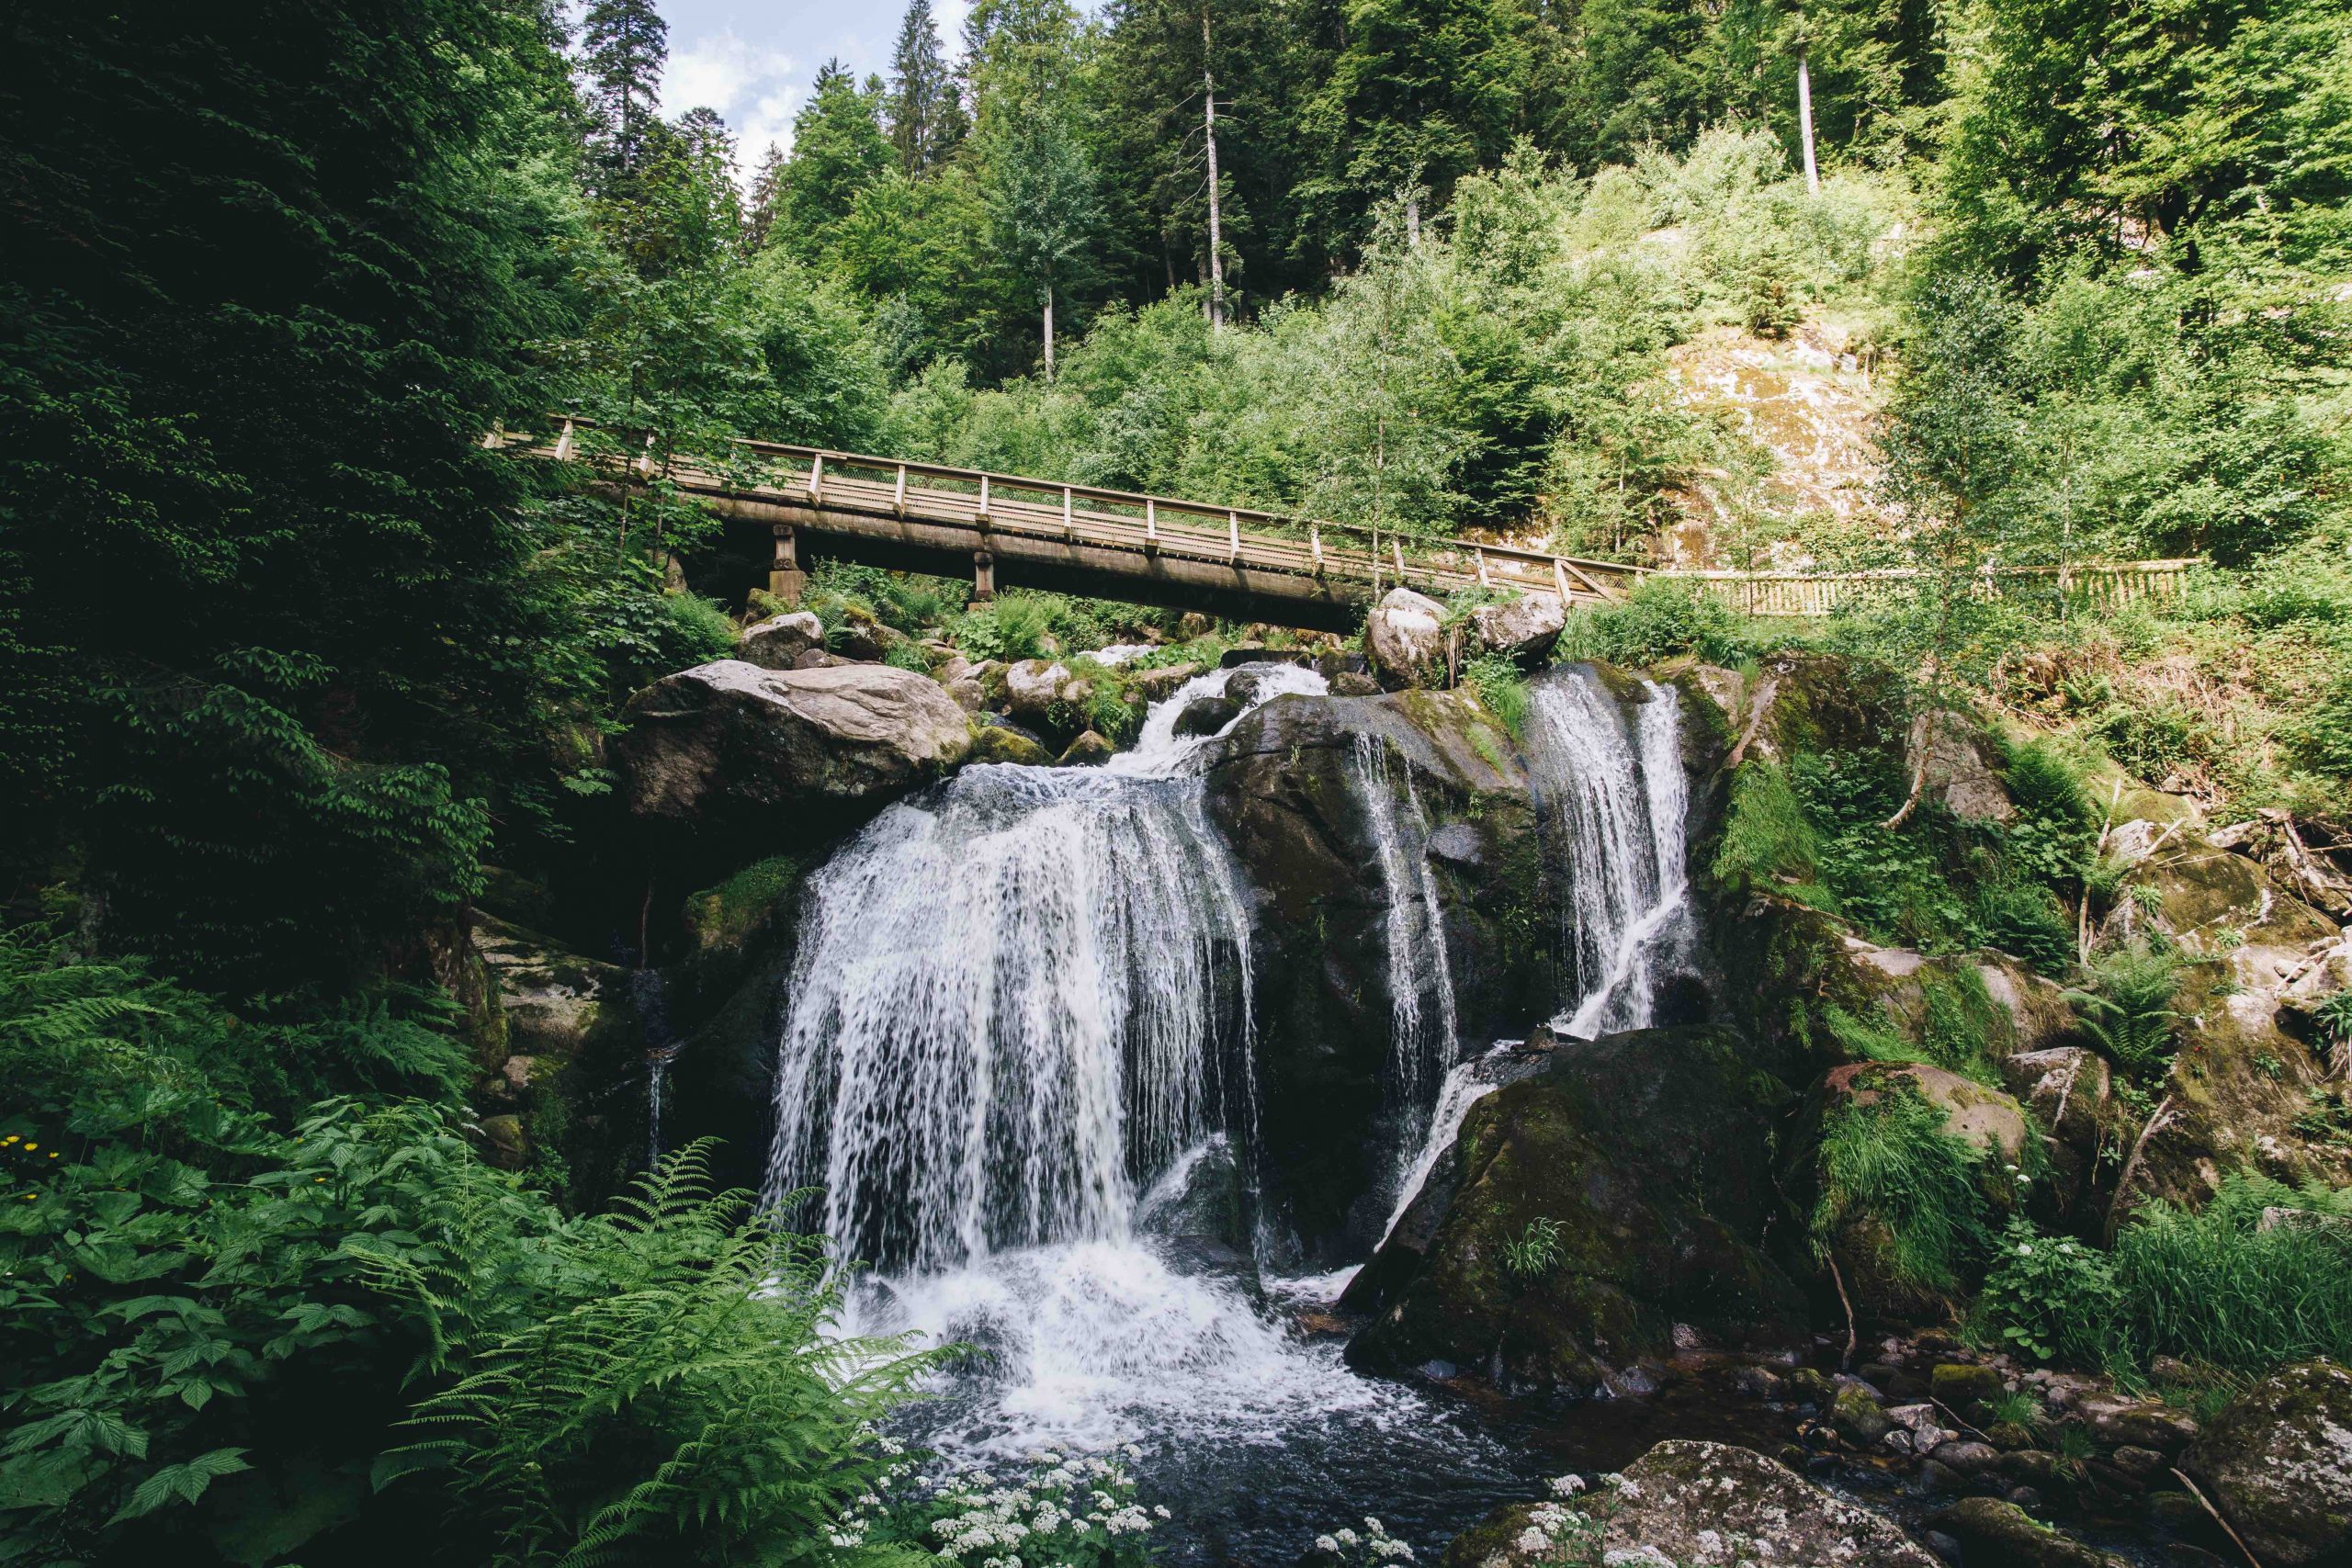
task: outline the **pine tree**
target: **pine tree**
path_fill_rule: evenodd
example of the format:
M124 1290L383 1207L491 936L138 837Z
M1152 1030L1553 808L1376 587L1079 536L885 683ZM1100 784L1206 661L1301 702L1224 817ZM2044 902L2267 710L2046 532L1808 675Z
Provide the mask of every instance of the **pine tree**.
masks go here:
M944 53L929 0L913 0L903 18L893 57L891 91L888 103L889 135L902 171L910 177L920 176L941 164L962 140L967 129L956 84Z
M666 54L667 26L650 0L592 0L583 21L582 63L592 85L588 97L594 122L591 146L605 196L624 198L646 165L658 120L656 107Z
M888 167L893 158L880 124L882 93L878 82L862 89L837 60L829 60L819 69L811 96L795 117L793 154L783 169L776 219L786 227L783 243L797 254L814 255L823 249L832 230L848 215L857 193Z
M763 156L752 181L743 244L747 253L755 253L767 245L781 197L784 172L787 161L780 146L771 141Z

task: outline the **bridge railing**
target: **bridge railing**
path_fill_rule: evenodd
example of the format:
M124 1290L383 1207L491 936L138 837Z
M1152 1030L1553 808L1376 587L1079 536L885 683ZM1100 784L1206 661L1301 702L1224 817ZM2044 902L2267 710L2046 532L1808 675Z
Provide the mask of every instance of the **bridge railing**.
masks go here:
M1986 601L2025 596L2061 599L2109 609L2134 603L2168 601L2184 593L2192 569L2205 563L2198 558L2110 563L1994 566L1971 573L1971 595ZM1677 570L1655 575L1696 583L1702 594L1749 615L1770 617L1826 616L1847 605L1875 595L1906 592L1921 580L1917 570L1899 568L1851 572L1744 572L1719 570Z
M884 457L741 439L735 445L772 463L768 486L865 507L883 500L874 487L888 485L890 508L904 512L910 498L943 502L998 528L1073 539L1088 536L1159 552L1257 567L1451 590L1473 585L1556 592L1575 598L1615 598L1640 578L1645 569L1476 541L1414 539L1396 532L1235 505L1231 506Z

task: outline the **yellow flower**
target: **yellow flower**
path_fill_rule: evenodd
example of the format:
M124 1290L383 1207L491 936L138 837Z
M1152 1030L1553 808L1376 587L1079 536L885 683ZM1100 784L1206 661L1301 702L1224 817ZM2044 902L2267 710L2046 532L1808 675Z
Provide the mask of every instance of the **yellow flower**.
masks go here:
M24 1145L27 1152L31 1152L37 1150L39 1146L38 1143L28 1142Z

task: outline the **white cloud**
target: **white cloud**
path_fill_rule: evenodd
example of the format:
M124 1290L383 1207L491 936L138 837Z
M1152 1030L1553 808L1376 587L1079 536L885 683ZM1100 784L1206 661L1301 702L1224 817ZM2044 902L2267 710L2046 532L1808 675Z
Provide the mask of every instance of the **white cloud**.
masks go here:
M662 112L671 118L696 106L715 108L736 136L741 178L748 184L771 141L789 152L792 138L791 120L807 90L793 55L781 49L749 44L730 29L697 39L670 54L662 82Z

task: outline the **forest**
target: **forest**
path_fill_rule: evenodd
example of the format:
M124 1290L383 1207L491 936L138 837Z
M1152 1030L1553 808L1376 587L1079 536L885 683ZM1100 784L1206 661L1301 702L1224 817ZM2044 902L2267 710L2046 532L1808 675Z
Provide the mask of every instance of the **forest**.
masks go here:
M1034 886L1020 936L1183 992L1192 1098L1132 1100L1180 1008L1104 978L1102 1007L1132 1021L1107 1135L1113 1220L1037 1221L1017 1239L1125 1241L1179 1155L1239 1148L1220 1247L1249 1270L1268 1367L1340 1309L1314 1375L1476 1380L1487 1349L1446 1338L1440 1280L1495 1308L1491 1373L1511 1396L1634 1386L1618 1375L1716 1320L1683 1297L1642 1293L1694 1258L1752 1283L1740 1334L1767 1318L1849 1381L1773 1362L1774 1410L1871 1454L1891 1428L1849 1375L1884 1332L1965 1442L2054 1458L2042 1500L2230 1470L2188 1446L2241 1421L2266 1378L2352 1382L2352 0L978 0L947 29L910 0L884 74L820 65L785 146L750 146L710 107L670 104L659 0L250 0L242 6L19 8L0 23L0 1562L1497 1562L1468 1527L1503 1504L1508 1563L1600 1564L1638 1485L1604 1508L1526 1478L1204 1526L1182 1496L1182 1423L1112 1432L1091 1419L983 1474L925 1425L927 1403L960 1418L975 1356L910 1280L941 1260L879 1219L922 1209L928 1168L854 1204L840 1148L788 1160L795 1066L862 1028L859 992L802 1019L812 953L864 954L859 981L905 1021L950 988L846 945L856 858L915 851L906 811L984 834L990 777L1037 770L1023 808L1107 813L1075 885L1167 886L1208 901L1060 922ZM1426 602L1436 643L1400 658L1391 597L1345 636L887 570L822 556L788 602L766 577L767 532L722 522L673 479L687 459L723 461L736 437L1145 492L1647 569L1623 602L1566 613L1539 644L1489 640L1504 595ZM1434 1144L1402 1191L1365 1146L1414 1155L1485 1040L1659 1037L1659 1057L1744 1105L1777 1195L1723 1265L1736 1198L1659 1150L1623 1153L1639 1218L1582 1224L1566 1181L1472 1213L1472 1176L1408 1258L1416 1184L1496 1161L1477 1190L1600 1157L1534 1100L1554 1078L1511 1081ZM867 750L677 805L674 684L811 615L812 670L889 669L947 715L940 750L888 776ZM2327 1563L2352 1551L2352 1469L2338 1427L2320 1524L2278 1525L2222 1493L2164 1527L2199 1556L2030 1556L1980 1517L1935 1527L1971 1563ZM1657 864L1611 894L1610 930L1654 997L1620 1007L1589 949L1601 878L1531 823L1581 776L1566 693L1601 692L1632 758L1586 837ZM1870 581L1832 615L1769 618L1714 588L1755 573ZM1950 1106L1898 1086L1938 1074L2017 1111L2021 1141L1972 1146ZM573 418L603 468L526 460L499 434ZM2130 603L2075 592L2070 573L2149 560L2175 587ZM2075 1425L2049 1393L2067 1376L2169 1414ZM1285 1327L1279 1281L1363 1265ZM978 1186L1075 1192L1082 1175L991 1165ZM1116 780L1204 781L1159 818ZM877 1316L853 1264L896 1279L911 1316ZM1010 1256L1003 1212L939 1232ZM1838 954L1907 954L1900 997ZM1679 1239L1634 1262L1584 1238L1652 1232ZM2011 1059L2077 1052L2041 1097ZM1298 715L1393 703L1348 736ZM580 1055L514 1043L555 1011ZM1664 1530L1647 1561L1730 1562ZM964 1068L876 1106L965 1092ZM893 883L866 886L870 924L899 918ZM1576 1105L1617 1105L1614 1056ZM1964 777L2000 796L1988 827L1962 801ZM1082 1086L1028 1112L1088 1114Z

